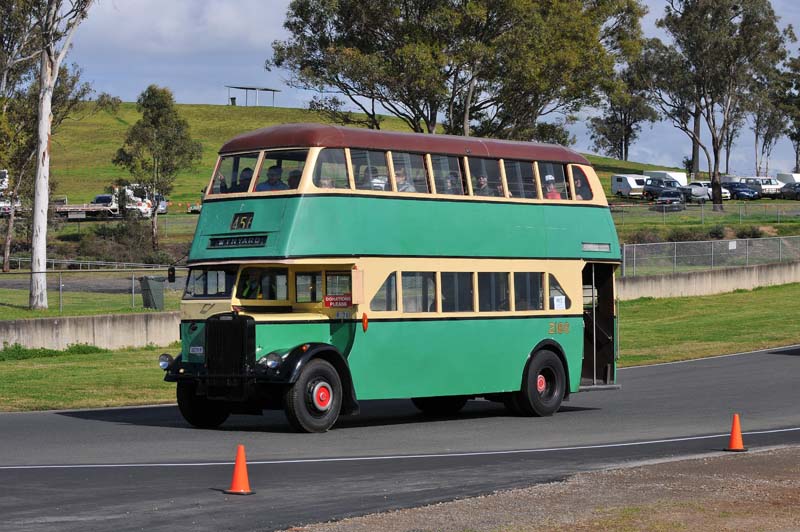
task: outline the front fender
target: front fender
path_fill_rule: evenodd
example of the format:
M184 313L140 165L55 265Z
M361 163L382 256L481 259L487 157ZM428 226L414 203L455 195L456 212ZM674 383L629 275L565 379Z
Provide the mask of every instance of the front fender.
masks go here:
M350 371L346 359L335 346L325 343L306 343L291 349L281 365L285 368L283 373L287 375L287 381L292 384L296 382L305 365L310 361L316 358L320 358L330 363L337 371L341 379L344 396L342 406L342 415L357 414L359 409Z

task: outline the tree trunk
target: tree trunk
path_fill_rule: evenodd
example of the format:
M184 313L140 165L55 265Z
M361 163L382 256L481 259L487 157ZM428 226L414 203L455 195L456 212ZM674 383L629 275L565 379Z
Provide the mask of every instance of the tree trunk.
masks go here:
M158 205L156 205L152 212L151 219L151 233L153 249L154 251L158 251L159 247L158 232L158 224L157 220L158 212Z
M23 178L21 173L17 178L13 191L9 199L10 201L10 209L6 234L4 243L3 254L3 259L2 272L10 272L10 253L16 216L15 202L18 197L18 191Z
M57 71L55 67L53 56L49 53L42 53L41 60L38 123L38 142L36 168L35 189L32 224L31 261L31 275L29 305L32 310L48 309L47 294L46 264L47 254L46 246L47 234L47 222L49 195L50 139L52 116L52 97Z
M477 79L473 76L472 80L470 81L468 91L464 103L463 126L463 136L470 136L470 113L471 103L473 96L474 90L477 83Z
M699 150L700 152L699 140L701 132L701 119L702 117L700 104L696 104L693 119L693 130L694 136L692 140L692 165L691 172L695 178L699 172Z

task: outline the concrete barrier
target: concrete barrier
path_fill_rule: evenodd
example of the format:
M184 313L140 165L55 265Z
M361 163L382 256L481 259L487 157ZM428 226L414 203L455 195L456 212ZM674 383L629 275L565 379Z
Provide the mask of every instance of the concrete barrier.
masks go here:
M750 290L754 288L800 282L800 262L794 262L744 267L726 268L696 272L646 276L626 277L617 279L617 293L620 300L630 300L645 297L659 298L709 295L730 292L740 289Z
M62 350L73 344L88 344L103 348L114 349L125 347L141 347L149 345L165 346L179 339L179 328L180 318L178 312L104 315L56 318L46 318L6 321L0 321L0 340L10 345L17 344L30 348L44 348Z

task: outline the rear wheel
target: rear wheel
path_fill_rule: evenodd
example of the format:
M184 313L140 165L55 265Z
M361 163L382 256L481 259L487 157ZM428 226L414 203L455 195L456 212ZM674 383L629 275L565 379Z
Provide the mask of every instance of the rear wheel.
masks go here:
M466 404L467 398L463 396L443 396L437 397L412 398L412 404L427 416L436 417L443 417L457 414Z
M222 424L230 415L230 409L228 405L223 402L213 401L204 396L200 396L196 394L196 383L192 382L177 382L177 399L179 410L186 421L192 425L199 428L215 428Z
M302 370L298 379L286 392L284 398L285 412L290 425L299 432L324 432L330 429L337 420L341 408L343 392L340 378L334 367L326 361L321 359L313 359Z
M524 376L522 389L519 393L518 398L519 407L523 415L534 416L549 416L555 413L560 407L566 391L566 380L565 371L560 359L555 353L549 350L541 350L535 354L528 366Z

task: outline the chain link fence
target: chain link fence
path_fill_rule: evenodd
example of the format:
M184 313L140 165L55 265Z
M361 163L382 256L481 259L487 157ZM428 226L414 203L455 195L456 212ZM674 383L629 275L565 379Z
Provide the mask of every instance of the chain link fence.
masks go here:
M800 220L800 202L790 203L761 203L752 203L724 204L722 211L715 211L711 203L683 205L684 209L674 211L670 206L656 205L635 205L611 204L612 218L617 226L653 224L674 225L696 224L707 225L739 224L746 223L778 223L796 220Z
M622 276L658 275L714 269L796 261L800 260L800 236L787 237L684 242L671 242L644 244L623 244L623 253Z
M135 312L150 308L157 310L178 310L182 292L186 282L186 268L176 268L175 282L167 282L167 267L140 269L84 269L52 270L36 273L20 270L0 274L0 319L4 320L35 317ZM46 276L48 311L28 311L31 275ZM158 306L153 305L154 301L159 302Z

